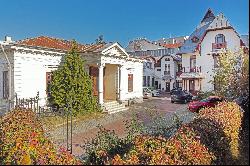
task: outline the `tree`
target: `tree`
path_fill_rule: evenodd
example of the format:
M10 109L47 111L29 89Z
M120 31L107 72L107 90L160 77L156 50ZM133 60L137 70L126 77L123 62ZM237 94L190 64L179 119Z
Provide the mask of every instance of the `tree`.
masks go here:
M103 37L103 35L102 35L98 36L99 37L95 40L96 42L96 44L101 44L105 43Z
M214 80L212 81L216 86L215 93L217 94L225 97L232 100L236 98L244 96L245 97L249 97L249 55L248 53L243 51L243 49L238 50L240 51L235 52L227 51L219 55L218 68L213 69L215 73L214 76Z
M77 114L96 110L98 108L96 100L93 95L92 90L92 82L89 76L84 69L84 62L81 57L77 51L77 45L75 41L73 41L72 47L70 51L64 56L62 62L57 70L52 73L52 79L50 87L51 95L49 100L52 104L63 108L67 108L66 110L72 109L73 115Z

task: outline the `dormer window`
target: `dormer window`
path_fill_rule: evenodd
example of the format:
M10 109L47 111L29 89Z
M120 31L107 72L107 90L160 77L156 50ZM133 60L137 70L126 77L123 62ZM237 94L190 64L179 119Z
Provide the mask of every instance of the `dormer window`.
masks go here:
M193 43L197 43L199 40L199 38L195 36L193 37L191 38L193 39L191 39Z
M223 34L219 34L215 36L215 43L225 43L225 36Z
M170 59L168 58L166 58L165 61L170 61Z

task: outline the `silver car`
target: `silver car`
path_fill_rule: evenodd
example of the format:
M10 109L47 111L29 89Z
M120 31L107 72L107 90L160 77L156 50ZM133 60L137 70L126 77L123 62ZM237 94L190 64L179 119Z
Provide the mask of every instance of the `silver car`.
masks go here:
M143 88L143 98L147 99L151 97L152 97L152 91L148 88Z

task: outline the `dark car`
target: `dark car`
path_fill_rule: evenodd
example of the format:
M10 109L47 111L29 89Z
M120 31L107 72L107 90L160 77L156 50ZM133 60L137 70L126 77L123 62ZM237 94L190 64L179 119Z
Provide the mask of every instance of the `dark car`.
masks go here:
M187 94L188 101L192 101L193 99L193 95L189 92L185 90L183 92Z
M219 103L217 102L220 102L224 100L220 97L216 96L210 96L207 98L203 99L199 101L194 101L189 103L188 108L191 112L196 112L198 113L201 108L209 107L213 107Z
M180 87L175 87L170 91L170 95L172 95L173 91L181 90L180 91L183 89Z
M172 92L171 97L171 103L177 102L188 103L186 102L191 101L192 97L190 99L190 94L187 93L187 92L180 90L176 90Z

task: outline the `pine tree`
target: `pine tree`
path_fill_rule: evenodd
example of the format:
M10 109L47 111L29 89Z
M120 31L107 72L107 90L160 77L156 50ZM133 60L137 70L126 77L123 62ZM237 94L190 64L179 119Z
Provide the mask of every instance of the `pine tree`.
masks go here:
M50 86L51 96L49 101L54 105L62 108L66 108L66 110L72 109L73 115L77 115L79 113L83 113L98 110L97 102L93 95L92 90L92 82L88 74L84 69L84 62L80 55L77 51L77 45L75 41L74 41L71 49L63 58L62 62L57 70L52 73L52 81Z

